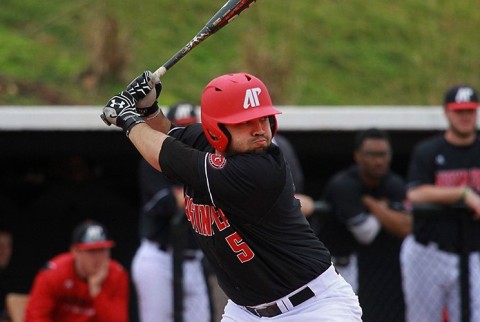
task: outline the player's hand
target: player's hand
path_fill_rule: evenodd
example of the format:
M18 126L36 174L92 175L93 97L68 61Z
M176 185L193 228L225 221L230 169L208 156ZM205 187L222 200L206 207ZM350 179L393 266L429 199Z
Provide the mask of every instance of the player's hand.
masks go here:
M126 90L130 93L136 102L136 106L137 112L140 116L145 117L149 117L158 113L159 109L158 105L157 100L160 94L162 87L159 77L149 71L146 71L136 78L128 85Z
M89 292L92 297L96 296L100 293L102 284L105 279L107 278L108 274L109 263L108 260L105 260L97 271L93 274L87 277L88 280Z
M103 109L103 113L101 115L102 120L108 125L114 124L122 128L125 133L127 137L131 129L136 125L144 122L140 115L137 111L135 105L135 101L131 94L127 91L124 91L112 97Z
M473 215L475 219L480 220L480 197L476 192L469 188L464 188L467 189L465 193L464 200L465 204L473 211Z
M295 196L300 202L301 206L301 210L302 214L306 217L310 217L313 213L315 209L314 208L314 203L313 199L310 196L303 194L296 193Z
M378 199L374 198L371 196L367 195L363 195L361 199L363 204L367 207L369 211L374 211L371 209L377 206L381 208L389 208L388 200L386 199Z

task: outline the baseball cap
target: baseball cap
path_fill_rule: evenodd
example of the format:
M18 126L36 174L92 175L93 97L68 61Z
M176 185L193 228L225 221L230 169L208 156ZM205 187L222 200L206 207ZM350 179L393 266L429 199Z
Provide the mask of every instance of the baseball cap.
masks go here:
M198 122L198 118L196 112L196 106L190 103L186 102L181 102L171 106L167 114L167 118L173 123L177 125L181 125L181 126L190 124Z
M82 250L86 250L106 248L112 248L115 244L115 242L109 238L108 232L105 226L95 221L87 221L78 225L74 230L72 236L72 245L77 249Z
M474 109L478 108L479 104L478 96L475 90L471 86L465 85L459 85L452 87L447 91L445 95L444 106L449 110L455 110Z

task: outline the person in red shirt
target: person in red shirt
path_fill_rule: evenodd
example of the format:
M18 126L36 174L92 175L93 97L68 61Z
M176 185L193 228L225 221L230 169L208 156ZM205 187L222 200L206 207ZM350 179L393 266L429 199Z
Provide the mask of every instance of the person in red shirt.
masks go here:
M129 285L128 274L121 264L110 258L110 250L115 244L113 240L109 239L106 229L102 224L94 221L86 221L77 226L73 232L71 250L53 258L47 264L36 276L30 294L25 317L25 322L53 322L58 321L81 322L128 322Z

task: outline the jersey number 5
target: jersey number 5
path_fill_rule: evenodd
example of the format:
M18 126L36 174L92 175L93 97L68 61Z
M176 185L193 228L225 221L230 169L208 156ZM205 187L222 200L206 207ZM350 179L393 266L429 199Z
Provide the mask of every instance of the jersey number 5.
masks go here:
M241 263L244 263L251 260L254 256L253 252L247 244L245 243L237 232L236 232L226 237L227 241L232 250L237 254L237 258L239 259Z

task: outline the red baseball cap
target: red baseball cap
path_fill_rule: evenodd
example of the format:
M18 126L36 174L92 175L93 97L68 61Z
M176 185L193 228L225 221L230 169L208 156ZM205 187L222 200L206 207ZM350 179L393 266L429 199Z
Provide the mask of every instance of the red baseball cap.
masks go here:
M479 107L479 103L478 96L474 88L470 86L466 85L458 85L451 88L447 91L445 95L444 106L449 110L458 110L475 109Z
M72 246L79 250L87 250L107 248L111 248L115 246L115 242L109 238L107 230L105 226L95 221L87 221L78 225L74 230L72 236Z

